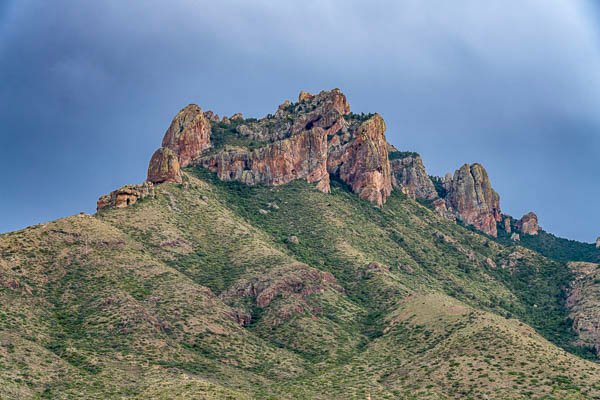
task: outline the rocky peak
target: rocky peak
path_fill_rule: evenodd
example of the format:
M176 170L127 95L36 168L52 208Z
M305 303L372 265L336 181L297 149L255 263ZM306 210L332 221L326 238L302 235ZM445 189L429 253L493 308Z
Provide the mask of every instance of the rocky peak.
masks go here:
M164 136L162 143L162 147L171 149L177 156L179 164L182 168L190 164L190 162L201 155L202 151L210 147L211 123L200 107L194 104L190 104L181 110L172 121Z
M600 235L596 240L596 248L600 248Z
M302 91L304 90L300 91L298 98L298 102L302 102L307 100L311 100L314 96L314 95L306 91Z
M181 183L182 181L180 166L177 155L170 148L164 147L160 147L153 155L149 164L147 177L147 181L157 184L168 182Z
M319 190L329 192L330 173L336 174L361 197L382 206L391 191L391 176L385 137L385 124L381 116L374 114L366 117L350 116L350 107L344 94L338 88L314 95L304 92L300 93L298 103L283 102L275 114L259 120L243 120L236 126L235 131L240 137L260 143L260 147L252 149L242 147L226 148L200 158L195 163L216 173L222 180L237 180L251 185L256 184L279 185L299 178L316 183Z
M362 198L370 201L380 206L384 204L392 191L392 179L385 133L386 125L380 114L375 114L364 121L350 124L350 129L340 129L332 139L329 146L328 167L328 173L338 175L341 180L349 184L354 192Z
M391 145L389 155L394 187L399 189L410 198L417 199L433 200L439 197L434 185L427 173L421 157L416 153L401 153Z
M209 120L211 122L216 123L220 122L220 119L218 115L213 112L213 111L210 110L205 112L204 113L205 118Z
M501 222L501 217L499 201L499 196L493 189L487 173L483 166L477 163L473 165L465 164L458 170L454 174L452 181L447 183L448 191L446 198L447 206L454 211L461 220L494 237L497 237L497 231L496 222Z
M526 214L517 222L516 227L518 230L525 234L532 235L537 235L539 230L538 219L537 215L533 211Z

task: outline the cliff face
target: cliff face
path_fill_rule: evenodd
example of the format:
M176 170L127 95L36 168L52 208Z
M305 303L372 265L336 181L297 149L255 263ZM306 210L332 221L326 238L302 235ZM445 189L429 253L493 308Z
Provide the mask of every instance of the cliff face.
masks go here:
M568 294L567 302L567 306L570 311L570 317L573 322L573 328L579 337L579 345L593 347L597 353L600 353L600 318L600 286L598 283L600 280L600 264L581 262L570 262L569 267L575 276L575 280L571 283Z
M217 174L221 180L229 181L234 180L253 185L260 183L270 185L281 185L297 179L305 179L309 182L319 182L318 187L325 192L329 192L329 176L327 172L327 137L324 129L317 127L291 137L252 151L241 148L226 150L211 156L202 158L198 161L199 165Z
M451 181L448 185L448 193L446 197L446 203L448 207L454 211L461 220L494 237L497 236L496 222L501 222L501 215L499 201L499 195L493 190L486 170L479 164L464 164L460 169L456 171Z
M337 89L313 95L306 92L300 93L298 102L294 104L287 102L280 106L275 114L263 119L254 121L241 121L234 131L244 139L260 143L262 146L252 150L238 146L225 147L221 150L197 159L192 163L214 171L222 180L234 180L250 184L282 185L296 179L303 179L316 184L320 191L329 192L330 174L334 174L349 185L359 196L380 206L384 204L392 189L390 168L385 137L385 123L378 113L367 119L350 116L350 107L344 95Z
M439 197L434 185L427 173L421 157L415 154L400 158L392 158L390 162L392 173L394 180L394 187L399 189L410 198L417 199L433 200ZM390 153L391 157L394 153L398 154L399 152Z
M362 198L375 203L380 206L384 204L392 190L392 184L391 171L385 137L385 123L379 114L376 114L360 124L352 131L341 130L336 132L336 136L330 141L328 162L327 163L329 172L338 175L341 180L349 184L354 192Z

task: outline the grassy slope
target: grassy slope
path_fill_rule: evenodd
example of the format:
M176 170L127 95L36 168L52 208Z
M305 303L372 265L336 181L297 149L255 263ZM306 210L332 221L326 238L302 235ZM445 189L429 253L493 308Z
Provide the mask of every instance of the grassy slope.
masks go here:
M201 393L208 398L279 397L302 398L391 398L415 396L421 398L481 397L514 398L546 395L554 398L585 397L599 391L600 367L563 351L537 333L565 347L572 338L565 322L560 285L552 285L552 278L564 276L564 266L519 247L508 248L457 225L443 221L426 208L395 193L382 211L335 185L331 195L321 194L303 181L276 188L254 187L220 182L200 171L188 171L185 185L161 185L155 199L147 199L127 209L104 211L96 217L78 216L0 236L0 286L2 330L0 336L0 398L44 397L51 398L139 396L167 398ZM257 281L276 293L268 305L260 307L251 295L235 295ZM313 285L317 289L308 295L276 291L290 275L306 279L297 290ZM244 329L232 317L239 309L252 314L252 324ZM319 271L332 273L337 282L321 283ZM513 268L499 268L513 259ZM298 244L287 239L297 235Z
M521 245L538 252L547 257L562 261L579 261L600 263L600 249L596 248L595 244L578 242L578 241L557 237L545 231L541 230L538 235L530 235L522 234L520 240ZM499 241L504 244L510 244L510 235L502 229L499 232Z

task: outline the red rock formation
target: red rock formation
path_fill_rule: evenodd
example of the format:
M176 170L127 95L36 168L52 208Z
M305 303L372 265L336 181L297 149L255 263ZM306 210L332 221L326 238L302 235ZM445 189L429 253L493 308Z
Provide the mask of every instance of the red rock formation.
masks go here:
M100 197L97 203L97 210L108 208L123 208L135 204L140 199L153 195L154 191L153 185L150 181L140 185L127 185L108 194Z
M225 146L219 151L213 151L202 156L203 151L210 147L211 126L210 121L218 121L218 117L211 111L204 113L197 105L189 105L178 113L165 135L162 148L153 155L148 171L148 180L156 184L166 182L181 182L181 168L191 164L209 169L214 172L223 180L235 180L250 184L282 185L296 179L305 179L324 192L330 192L330 173L335 173L362 198L373 202L380 206L385 202L392 189L392 181L385 137L385 123L378 114L364 120L362 116L349 116L350 107L344 95L338 88L313 95L303 91L299 96L299 102L294 104L288 102L279 107L276 114L260 120L244 120L240 113L220 121L221 135L238 135L241 142L261 143L262 147L255 148Z
M182 181L180 166L177 155L169 148L162 147L154 153L149 164L147 180L152 183L157 184L168 182L181 183Z
M327 139L326 132L321 128L315 127L310 130L252 151L239 148L227 151L223 151L214 155L202 158L198 161L199 165L217 174L220 179L227 181L235 180L251 185L260 183L270 185L281 185L297 179L305 179L309 182L320 182L316 187L325 192L329 192L329 177L327 171Z
M323 128L327 130L337 123L339 129L343 123L343 116L349 114L350 107L344 94L338 89L334 89L330 91L324 91L316 95L306 95L300 94L299 98L302 98L295 111L296 115L291 131L291 135L310 129L314 126ZM329 134L336 133L329 130Z
M379 114L376 115L361 123L356 130L350 136L338 141L332 141L329 151L328 166L329 173L337 173L341 180L349 184L353 191L363 198L381 206L385 203L392 190L392 181L390 164L388 158L387 143L385 139L385 122Z
M495 237L497 236L497 231L496 222L501 222L501 215L498 195L493 189L486 171L480 164L466 164L456 171L450 184L446 200L447 206L464 222L475 227L481 231Z
M230 148L198 159L195 163L216 173L222 180L237 180L251 185L258 184L277 185L284 184L296 179L305 179L309 182L317 182L317 189L329 193L329 172L335 173L353 189L360 197L382 205L391 192L391 176L385 137L385 124L380 116L376 115L363 122L354 121L351 129L344 117L349 113L350 108L345 96L337 89L313 95L304 92L299 95L300 102L294 105L285 102L272 118L238 126L238 132L245 137L266 142L263 147L253 150L242 148Z
M210 139L211 127L210 122L202 111L200 107L194 104L190 104L177 114L166 132L162 142L162 146L170 149L178 156L179 165L183 168L190 164L190 162L200 156L201 152L210 147Z
M533 211L526 214L517 222L516 227L518 230L525 234L532 235L537 235L539 230L538 221L537 215Z
M220 296L226 303L239 304L239 300L245 298L251 298L257 307L264 309L271 307L269 319L274 326L296 315L308 312L314 313L320 311L311 305L310 298L328 291L343 292L343 288L338 284L334 276L328 272L323 272L300 263L287 266L248 280L240 280ZM282 299L284 304L273 304L276 299Z
M298 97L298 102L301 102L312 99L314 96L314 95L308 92L301 90Z

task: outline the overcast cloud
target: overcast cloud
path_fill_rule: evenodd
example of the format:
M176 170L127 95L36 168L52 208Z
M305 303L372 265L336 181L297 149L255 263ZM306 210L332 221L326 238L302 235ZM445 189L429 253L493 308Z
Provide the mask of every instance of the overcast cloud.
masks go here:
M144 181L147 162L175 113L191 101L225 116L238 112L257 117L274 111L285 98L295 99L300 89L315 91L339 87L346 93L354 112L381 112L388 125L388 140L401 149L421 152L430 174L442 175L467 162L482 162L500 195L503 212L519 217L530 209L538 213L542 227L558 235L590 242L600 234L600 47L597 12L592 2L573 0L508 0L300 1L242 1L158 0L126 1L6 0L0 3L0 165L4 182L0 191L0 231L8 231L82 211L93 212L97 196L124 184Z

